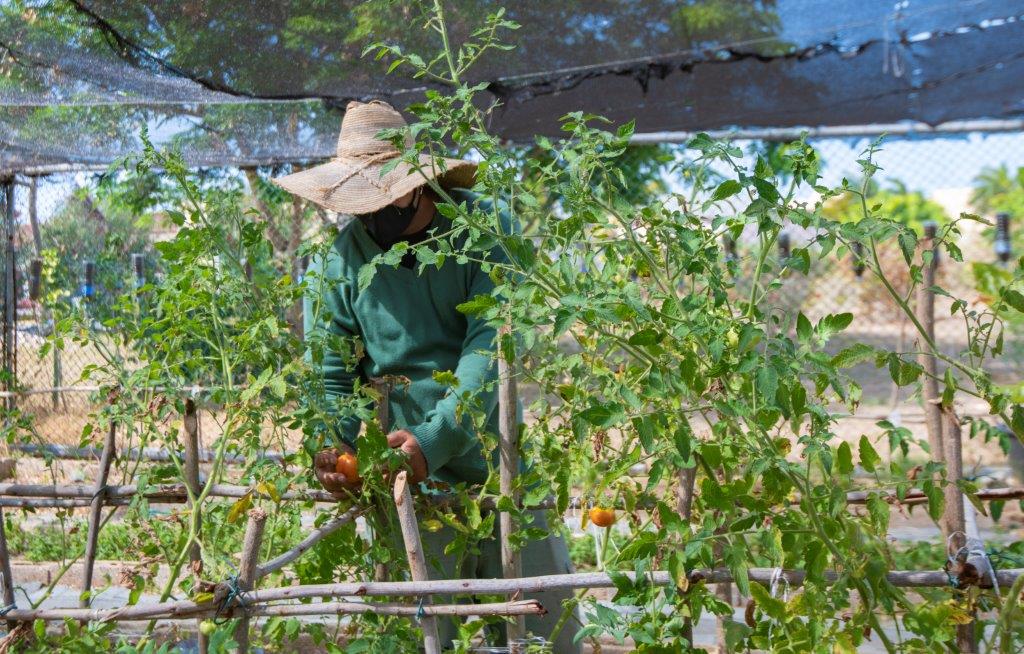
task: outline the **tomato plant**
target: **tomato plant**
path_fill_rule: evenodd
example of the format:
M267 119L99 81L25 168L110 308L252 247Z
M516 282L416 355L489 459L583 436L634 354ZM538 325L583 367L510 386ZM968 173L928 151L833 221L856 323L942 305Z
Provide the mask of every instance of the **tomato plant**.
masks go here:
M513 544L546 535L527 511L554 497L549 529L560 530L572 497L614 497L624 536L605 537L599 562L615 581L614 609L580 595L586 618L581 638L631 638L639 652L683 651L692 648L692 624L708 612L731 618L733 608L686 574L697 568L727 568L742 596L755 599L748 624L726 620L727 647L794 651L852 651L870 636L888 650L933 651L951 648L955 622L979 608L982 620L1000 624L985 637L1008 647L1020 643L1020 609L988 594L937 588L926 601L886 581L895 553L886 538L890 510L882 492L923 491L933 520L942 513L945 480L940 465L909 478L899 461L884 464L874 445L882 438L905 442L895 427L862 437L855 448L835 436L840 413L856 411L861 392L847 370L865 362L888 369L897 385L915 387L925 375L914 351L890 352L862 343L837 351L829 342L859 317L848 313L811 317L779 307L773 293L787 276L807 275L814 263L842 261L863 246L866 267L948 371L940 380L947 405L957 393L981 397L1018 437L1024 437L1024 409L992 383L985 362L1001 353L1000 316L954 297L953 310L968 325L971 346L958 357L938 352L915 318L909 300L932 253L920 247L917 232L866 202L879 146L874 143L861 157L862 186L824 187L813 148L801 141L775 152L775 165L701 133L679 154L687 183L683 192L640 194L625 173L634 126L575 111L560 117L561 138L538 137L530 147L510 147L488 129L485 84L472 82L471 68L483 52L512 48L497 39L514 26L498 10L461 45L450 42L443 6L424 8L423 23L437 38L439 52L414 56L382 43L368 51L443 86L409 108L416 120L408 129L385 132L416 166L422 153L472 153L479 162L475 204L460 202L434 184L447 225L413 247L400 244L368 264L358 277L365 289L378 266L397 266L411 248L420 267L478 260L495 282L495 294L470 298L459 310L510 328L497 348L517 364L518 383L530 387L529 420L521 431L525 469L516 482L522 508L499 494L495 468L484 485L446 489L456 501L418 506L423 528L455 527L449 551L469 555L491 532L496 516L483 503L495 499L519 521ZM391 470L399 465L372 413L374 392L358 384L352 397L328 404L316 367L329 349L354 364L364 354L359 340L312 336L303 343L287 327L287 313L303 292L332 281L310 275L299 283L284 270L264 269L247 278L245 261L269 259L264 227L229 193L197 186L179 157L149 148L135 164L142 171L162 170L182 187L183 204L167 210L180 229L172 240L157 244L164 277L123 295L118 311L99 328L85 316L67 316L56 339L78 338L98 346L106 357L86 375L110 390L108 407L96 417L97 427L116 420L132 444L176 447L183 397L168 390L202 385L215 429L212 462L198 501L231 473L253 490L244 500L270 512L264 557L288 549L310 504L276 501L285 490L313 483L310 456L331 443L333 420L356 415L366 424L356 458L339 458L337 471ZM275 580L309 583L372 577L378 564L396 579L404 574L404 557L395 539L386 475L365 475L359 496L370 539L350 525L327 538ZM195 594L195 579L184 570L190 546L202 544L204 578L225 580L246 504L206 502L203 517L176 508L171 530L143 540L146 554L167 564L172 574L159 588L160 597ZM332 644L344 635L353 651L416 651L416 624L403 618L365 614L342 627L302 626L319 642ZM166 466L120 465L140 488L185 479L181 460L174 455ZM784 591L750 582L752 566L803 570L804 585ZM878 259L879 246L898 246L908 288L895 289ZM856 465L869 475L867 511L852 512L845 503ZM1019 261L992 295L1016 310L1024 274ZM810 235L782 260L771 256L782 229L794 224ZM290 643L300 630L298 621L270 620L262 630L267 642ZM937 242L953 258L964 215L942 225ZM137 496L126 516L142 534L151 515L147 501ZM293 432L301 432L304 447L277 464L261 456L269 449L285 451ZM839 196L856 199L841 222L828 217L827 202ZM722 243L753 233L757 244L739 258ZM481 426L486 423L474 397L461 397L461 409ZM588 517L597 526L610 527L617 513L602 507ZM667 569L675 583L656 587L646 573ZM482 450L493 455L498 437L480 429ZM303 248L313 253L331 241L330 230ZM242 471L227 471L229 453L246 461ZM505 255L499 263L483 256L496 247Z

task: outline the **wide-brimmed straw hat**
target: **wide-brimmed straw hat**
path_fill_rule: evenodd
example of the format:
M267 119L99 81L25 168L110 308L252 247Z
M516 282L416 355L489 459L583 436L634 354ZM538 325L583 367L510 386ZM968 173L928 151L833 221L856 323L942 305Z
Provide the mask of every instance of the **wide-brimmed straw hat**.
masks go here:
M407 123L399 112L386 102L376 100L366 103L353 101L347 105L338 139L335 157L322 165L272 180L279 186L292 193L333 211L349 214L366 214L382 208L434 178L445 188L472 187L477 164L467 161L420 154L422 173L406 162L400 163L387 173L381 174L382 167L402 154L391 142L377 139L376 135L381 129L406 127Z

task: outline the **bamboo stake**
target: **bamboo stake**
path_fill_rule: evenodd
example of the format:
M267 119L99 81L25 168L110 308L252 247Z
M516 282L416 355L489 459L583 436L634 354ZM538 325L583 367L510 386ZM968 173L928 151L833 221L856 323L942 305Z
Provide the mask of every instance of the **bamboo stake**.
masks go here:
M502 326L498 336L498 365L499 387L498 399L500 436L499 483L500 494L518 505L519 497L514 484L520 465L518 429L518 400L516 383L514 377L514 355L506 355L501 345L510 332L508 324ZM523 576L519 550L512 549L510 536L516 528L513 514L503 510L499 515L500 550L502 573L505 578L517 578ZM526 637L525 618L519 617L506 624L508 642Z
M937 379L937 365L935 353L931 351L926 342L920 347L919 363L924 370L924 378L922 384L922 400L928 437L931 461L942 462L944 458L944 451ZM932 253L929 261L922 266L922 280L917 292L917 318L931 343L935 343L935 297L932 289L934 285L937 260L935 254L935 240L931 235L921 240L923 251Z
M294 547L271 560L257 566L255 576L257 580L279 570L298 558L324 538L353 520L359 513L359 509L353 508L341 515L332 519L320 527L314 530Z
M116 421L111 418L103 448L103 452L99 466L94 493L90 502L90 509L83 575L83 592L80 598L80 607L87 608L91 603L91 593L94 568L102 511L109 473L115 454Z
M370 597L387 596L424 597L436 595L469 595L528 594L545 591L593 588L615 588L615 583L609 573L590 572L511 579L466 579L390 582L343 582L331 584L290 586L251 591L241 594L240 599L254 615L262 615L259 605L278 601L335 597ZM9 621L84 619L92 621L119 621L159 619L189 619L213 614L217 608L210 603L198 604L188 599L151 605L137 605L111 609L82 609L66 608L23 610L13 609L6 616ZM948 588L949 580L945 570L929 571L892 571L886 574L887 583L900 588ZM794 587L804 585L805 573L799 570L779 570L775 568L753 568L748 571L749 581L769 586L773 579L784 580ZM732 582L731 572L725 568L692 570L688 574L689 584ZM1001 589L1009 588L1020 577L1024 576L1024 568L996 570L995 574ZM645 582L664 587L677 582L668 571L656 571L644 574ZM963 580L965 584L991 589L991 578ZM827 570L823 575L825 585L835 583L841 575ZM635 572L627 571L620 573L633 581L636 577ZM424 604L422 608L425 615L431 615L431 606ZM414 614L421 608L417 605L406 609Z
M394 497L412 578L414 582L427 582L429 577L423 554L422 545L411 494L408 484L406 471L402 471L397 474L394 489ZM424 646L425 654L441 654L441 647L436 620L433 616L425 615L419 620L424 636ZM423 599L422 604L427 605L429 600Z
M190 491L192 498L198 498L202 490L200 482L199 467L200 449L198 437L199 429L199 420L195 403L192 398L187 398L185 402L185 412L183 418L184 442L184 467L185 481ZM196 540L190 545L188 553L191 571L194 578L198 583L202 570L202 555L198 538L201 531L201 508L191 497L188 502L196 527ZM199 630L198 635L198 646L200 654L207 654L209 646L209 639Z
M11 569L9 552L7 542L5 528L5 521L2 510L0 508L0 576L2 576L2 588L4 607L15 607L14 588L14 581ZM16 622L8 617L7 625L9 634L17 625Z
M244 538L237 584L240 589L247 591L252 589L257 579L257 563L267 515L262 509L257 508L249 511L247 527ZM234 638L238 645L238 654L247 654L249 650L249 630L250 622L248 612L243 612L235 629Z

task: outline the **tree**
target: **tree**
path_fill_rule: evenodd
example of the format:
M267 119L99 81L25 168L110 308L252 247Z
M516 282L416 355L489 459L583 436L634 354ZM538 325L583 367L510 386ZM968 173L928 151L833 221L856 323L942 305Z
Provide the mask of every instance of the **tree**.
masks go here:
M979 212L985 214L992 214L1004 212L1017 217L1024 216L1024 167L1019 168L1013 174L1004 163L998 167L986 167L975 179L975 184L970 200L972 207Z

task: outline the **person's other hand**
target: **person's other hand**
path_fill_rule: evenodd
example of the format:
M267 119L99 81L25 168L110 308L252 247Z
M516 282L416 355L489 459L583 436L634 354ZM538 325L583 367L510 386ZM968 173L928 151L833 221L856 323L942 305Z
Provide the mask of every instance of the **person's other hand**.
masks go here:
M357 493L360 486L361 481L348 479L345 475L336 471L338 457L342 453L356 453L351 448L343 445L340 449L336 448L329 448L321 451L314 457L314 471L319 482L326 490L339 499L343 499Z
M427 463L418 443L413 434L405 430L398 430L388 434L387 439L389 447L399 450L408 456L411 470L410 480L415 484L426 480L428 474Z

